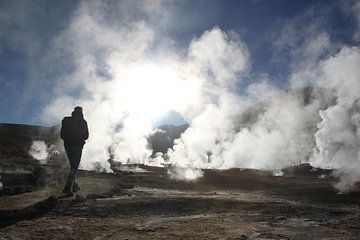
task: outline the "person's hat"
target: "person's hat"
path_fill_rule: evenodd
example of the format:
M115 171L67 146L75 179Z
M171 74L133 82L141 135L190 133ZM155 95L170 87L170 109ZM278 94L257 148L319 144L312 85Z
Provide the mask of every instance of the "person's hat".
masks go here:
M77 106L74 108L74 112L81 112L82 114L83 110L81 106Z

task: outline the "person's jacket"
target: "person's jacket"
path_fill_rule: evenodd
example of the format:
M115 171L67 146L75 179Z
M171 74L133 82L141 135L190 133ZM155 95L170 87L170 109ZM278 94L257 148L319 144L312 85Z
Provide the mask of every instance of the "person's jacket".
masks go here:
M62 120L62 124L60 134L61 137L64 141L64 145L84 145L89 136L88 128L86 120L81 116L83 115L74 115L70 117L66 117Z

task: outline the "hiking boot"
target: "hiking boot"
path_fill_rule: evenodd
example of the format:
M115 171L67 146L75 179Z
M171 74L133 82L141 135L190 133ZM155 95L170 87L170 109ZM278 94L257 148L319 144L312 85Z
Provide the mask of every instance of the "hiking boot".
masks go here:
M64 192L64 193L66 197L70 197L74 196L74 193L70 191L68 192Z
M74 195L73 191L71 191L71 189L67 187L65 187L63 191L63 193L69 196L72 195Z

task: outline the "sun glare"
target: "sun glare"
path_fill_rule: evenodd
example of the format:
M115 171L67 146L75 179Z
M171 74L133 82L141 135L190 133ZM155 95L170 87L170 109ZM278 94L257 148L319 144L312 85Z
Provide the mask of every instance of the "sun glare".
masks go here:
M126 78L123 88L125 97L126 105L129 112L144 115L150 119L154 120L159 118L171 110L177 111L184 108L191 100L192 87L189 82L181 78L177 72L172 69L155 65L150 64L135 68L130 69L127 80Z

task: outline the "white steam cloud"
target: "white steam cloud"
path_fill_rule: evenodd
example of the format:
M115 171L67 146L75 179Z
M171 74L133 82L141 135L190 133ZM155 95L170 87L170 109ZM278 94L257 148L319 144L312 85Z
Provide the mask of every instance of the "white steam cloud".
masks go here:
M45 142L43 141L33 141L31 146L28 152L34 159L38 160L43 164L47 162L48 153L47 148L47 146Z
M341 181L337 184L338 188L344 191L350 190L356 182L360 181L360 94L360 48L356 47L343 47L338 54L321 63L319 67L320 74L318 83L332 89L336 92L337 100L336 104L319 113L323 121L318 126L319 129L315 135L317 148L315 150L315 154L311 163L316 166L336 169L336 174L340 177Z
M167 173L169 174L170 178L178 180L192 182L196 181L203 176L203 171L202 171L198 169L189 168L185 168L177 166L178 167L172 167L168 169Z
M255 79L243 89L238 88L251 71L250 51L237 33L214 27L195 37L185 49L177 50L174 40L162 35L167 22L176 22L168 12L173 11L171 1L143 1L123 1L112 4L98 1L83 1L73 15L68 26L51 42L49 55L44 57L62 72L55 81L54 97L41 114L44 122L54 122L71 113L73 107L81 104L84 108L84 114L89 124L90 138L85 146L81 164L82 168L90 169L97 165L110 172L109 158L124 163L142 163L154 165L169 164L173 166L169 172L174 178L192 180L202 176L201 168L223 168L241 167L277 170L300 162L308 162L319 167L334 168L341 180L337 187L342 190L351 188L360 178L359 94L360 90L360 52L358 46L343 46L331 42L328 32L320 31L322 25L317 22L310 25L301 40L296 31L302 18L284 28L283 37L274 45L278 48L292 49L289 54L293 61L289 81L290 86L315 86L305 98L303 89L285 92L272 85L268 78ZM174 149L168 152L166 158L159 154L152 160L147 138L153 132L152 121L169 110L177 110L191 125L175 143ZM144 18L136 19L139 14L127 13L131 10L140 14ZM358 4L351 6L354 13L358 8ZM110 18L115 12L117 17Z

